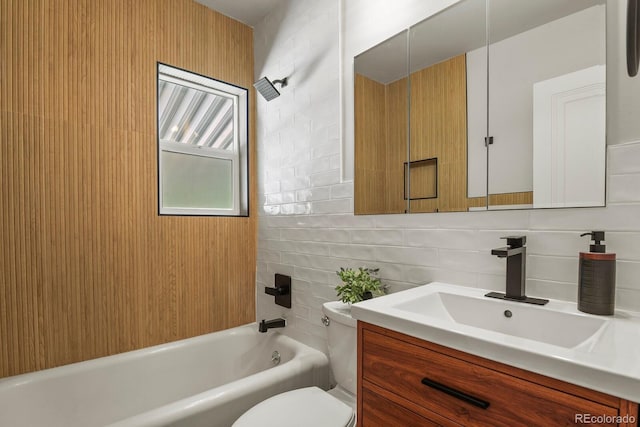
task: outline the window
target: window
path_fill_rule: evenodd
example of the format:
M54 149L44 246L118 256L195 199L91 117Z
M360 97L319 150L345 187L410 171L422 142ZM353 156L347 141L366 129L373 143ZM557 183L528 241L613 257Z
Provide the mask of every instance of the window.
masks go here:
M158 119L159 213L163 215L207 215L248 216L248 126L247 89L199 75L163 64L158 64Z

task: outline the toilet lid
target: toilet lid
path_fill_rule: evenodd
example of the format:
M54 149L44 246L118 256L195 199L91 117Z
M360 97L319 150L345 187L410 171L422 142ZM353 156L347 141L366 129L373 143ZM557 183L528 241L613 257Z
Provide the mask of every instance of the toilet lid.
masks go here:
M317 387L308 387L287 392L274 396L258 404L245 413L234 423L232 427L298 427L302 426L309 427L344 427L353 425L355 415L349 406Z

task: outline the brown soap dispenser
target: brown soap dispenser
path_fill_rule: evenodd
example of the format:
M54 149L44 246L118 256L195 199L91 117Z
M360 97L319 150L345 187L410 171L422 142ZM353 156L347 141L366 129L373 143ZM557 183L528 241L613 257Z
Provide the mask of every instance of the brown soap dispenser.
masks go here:
M590 245L590 252L580 252L579 257L579 276L578 299L578 309L583 312L600 315L614 315L615 299L616 263L616 254L612 253L605 253L605 245L601 243L605 240L605 235L604 231L593 231L580 235L583 236L590 235L594 243Z

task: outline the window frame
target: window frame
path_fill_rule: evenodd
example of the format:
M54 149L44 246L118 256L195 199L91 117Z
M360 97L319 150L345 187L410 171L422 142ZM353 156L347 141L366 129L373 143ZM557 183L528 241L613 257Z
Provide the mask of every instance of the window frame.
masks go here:
M248 126L248 89L219 80L158 62L156 79L157 87L156 103L157 107L156 123L157 127L158 215L213 216L249 217L249 189ZM161 80L219 96L232 100L233 122L233 141L232 150L201 146L160 139L160 119L159 88ZM231 161L232 177L232 208L167 207L163 206L163 163L162 152L168 152Z

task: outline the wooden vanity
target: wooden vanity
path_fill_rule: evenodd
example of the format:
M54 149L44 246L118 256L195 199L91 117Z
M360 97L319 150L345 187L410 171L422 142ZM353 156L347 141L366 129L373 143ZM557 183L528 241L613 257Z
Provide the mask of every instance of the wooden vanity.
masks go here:
M638 425L638 404L599 392L459 351L364 322L358 320L358 427L385 426L409 427L414 426L490 426L494 427L533 426L568 426L579 425L632 427Z

